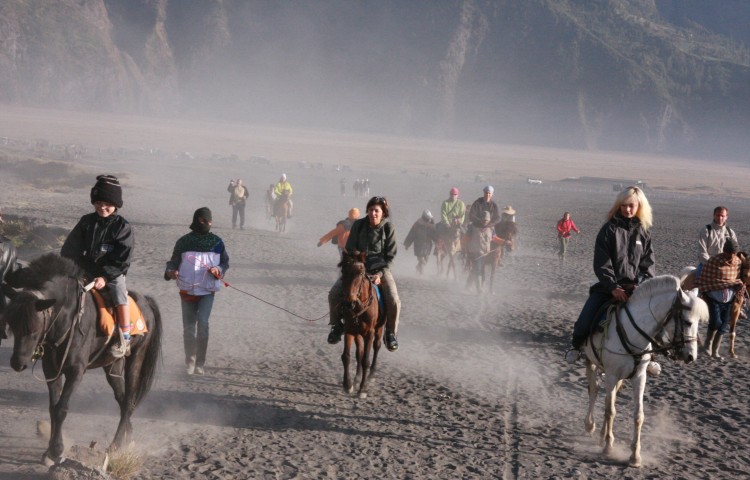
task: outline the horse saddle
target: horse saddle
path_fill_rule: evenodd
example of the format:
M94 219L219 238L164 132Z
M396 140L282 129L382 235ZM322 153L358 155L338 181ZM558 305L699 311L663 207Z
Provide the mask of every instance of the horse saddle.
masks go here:
M97 311L99 334L108 337L114 333L115 329L115 320L114 309L109 298L106 299L99 291L92 289L91 292L97 307ZM130 294L128 304L130 309L131 327L130 335L142 335L148 332L147 326L142 314L141 310Z
M613 316L617 310L618 302L611 300L601 306L594 317L595 321L594 321L590 335L597 332L602 332L606 330Z

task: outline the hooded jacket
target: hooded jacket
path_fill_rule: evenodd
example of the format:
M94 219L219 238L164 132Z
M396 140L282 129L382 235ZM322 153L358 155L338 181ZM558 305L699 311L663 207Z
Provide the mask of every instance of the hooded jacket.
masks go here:
M108 282L121 275L126 275L130 265L130 260L134 245L134 238L132 230L128 222L116 212L107 217L101 217L95 212L83 216L67 237L61 249L61 256L71 259L92 279L98 277L103 277Z
M429 256L432 250L432 246L435 239L435 224L431 221L425 221L422 217L413 224L404 242L404 246L408 249L413 243L415 256L420 257Z
M390 270L397 252L395 229L388 219L383 219L378 226L372 227L369 222L369 218L365 217L354 222L351 229L345 248L347 252L352 252L357 251L366 253L366 269L369 274L373 274Z
M637 285L654 276L655 272L655 259L651 244L650 233L645 230L637 217L627 219L617 214L601 227L596 239L593 266L599 282L591 287L591 291L610 293L616 288L625 285Z

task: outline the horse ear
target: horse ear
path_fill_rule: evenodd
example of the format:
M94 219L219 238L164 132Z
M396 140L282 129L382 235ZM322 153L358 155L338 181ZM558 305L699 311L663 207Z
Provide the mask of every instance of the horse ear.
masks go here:
M35 307L38 312L40 312L46 310L50 308L56 303L56 299L44 299L40 300L35 301Z

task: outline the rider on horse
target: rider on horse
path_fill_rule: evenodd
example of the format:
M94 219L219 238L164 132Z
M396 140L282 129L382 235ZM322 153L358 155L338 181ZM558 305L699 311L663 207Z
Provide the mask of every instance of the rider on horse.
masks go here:
M600 308L610 301L625 302L638 284L654 276L655 268L654 254L651 245L652 209L640 187L631 186L619 193L608 215L609 220L600 230L596 238L594 257L594 271L599 281L589 289L589 296L574 326L572 349L566 353L566 362L575 363L580 356L580 351L590 332Z
M291 218L293 205L291 198L293 191L291 185L287 180L287 175L283 172L279 181L275 184L274 189L274 193L276 197L277 202L286 195L289 207L288 212L287 218Z
M414 253L418 260L417 271L419 274L423 274L423 269L426 264L432 249L433 243L436 239L436 230L433 217L429 210L424 210L421 216L412 226L404 241L404 247L408 250L413 243L414 247Z
M380 287L386 309L386 326L385 343L389 351L395 351L399 348L396 335L399 321L401 303L391 269L397 250L397 245L394 226L389 220L389 210L387 200L379 196L370 198L367 204L367 217L354 222L344 250L350 253L361 252L367 254L365 263L367 274L373 278L373 283ZM343 291L341 278L339 278L329 292L330 323L331 327L327 342L333 344L340 342L344 330L341 309Z
M441 208L441 221L438 225L438 229L442 230L457 223L461 226L464 222L466 211L466 207L463 201L459 199L459 189L455 187L450 189L449 198L442 203Z
M491 218L490 225L493 226L500 221L499 209L496 203L492 199L494 192L494 188L490 185L488 185L483 188L483 196L477 199L470 207L468 221L471 223L483 222L483 216L482 212L489 211Z
M117 213L123 204L121 187L117 178L111 175L100 175L90 193L90 199L95 208L95 212L83 216L67 237L61 249L61 256L70 258L86 273L88 281L93 281L95 290L100 290L106 287L115 306L119 326L120 340L110 350L110 354L117 359L127 355L129 350L131 324L126 283L126 278L134 245L134 238L129 222Z

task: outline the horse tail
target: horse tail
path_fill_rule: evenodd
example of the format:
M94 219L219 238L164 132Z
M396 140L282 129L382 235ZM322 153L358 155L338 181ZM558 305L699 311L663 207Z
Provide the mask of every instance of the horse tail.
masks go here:
M134 396L134 403L136 407L149 391L152 385L161 354L161 345L163 329L161 316L159 308L156 302L152 297L145 295L145 298L153 314L154 320L149 332L150 338L141 368L140 379L137 383L136 390Z

